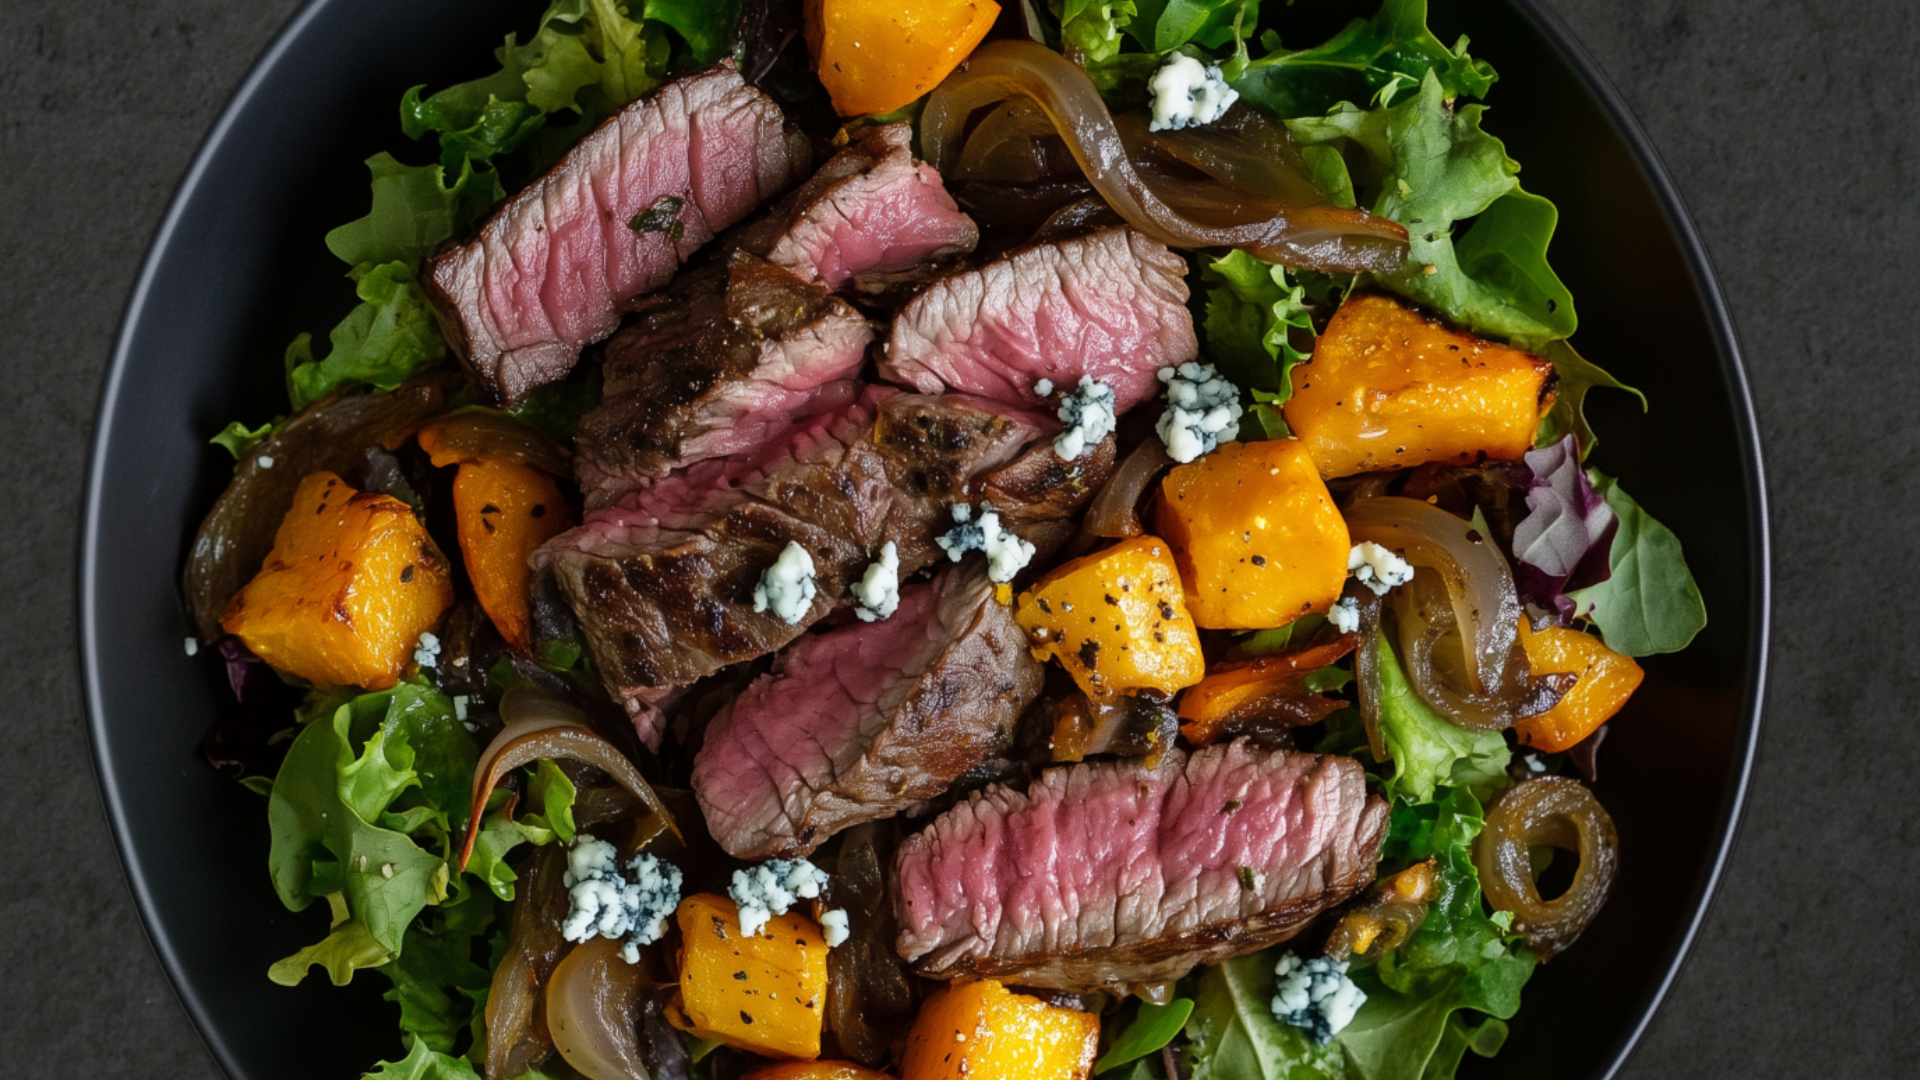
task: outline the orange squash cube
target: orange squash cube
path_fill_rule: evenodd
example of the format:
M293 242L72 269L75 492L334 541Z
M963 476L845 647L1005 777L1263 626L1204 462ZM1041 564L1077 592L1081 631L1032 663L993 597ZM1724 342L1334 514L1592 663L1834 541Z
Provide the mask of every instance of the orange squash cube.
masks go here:
M701 893L682 900L676 915L683 936L679 993L669 1017L693 1035L772 1057L817 1059L826 997L828 948L816 923L796 912L775 916L754 936L742 934L736 905L729 898Z
M1027 631L1036 660L1058 659L1090 698L1100 699L1149 688L1171 693L1200 681L1204 674L1204 661L1195 625L1187 610L1184 589L1170 546L1158 537L1141 536L1060 566L1018 597L1014 620Z
M1520 742L1543 751L1558 753L1572 748L1618 712L1642 682L1645 673L1632 658L1611 651L1598 637L1568 628L1551 627L1535 632L1524 614L1519 621L1519 638L1535 674L1578 673L1578 681L1556 705L1546 713L1517 722L1513 727Z
M1437 463L1469 464L1483 458L1515 460L1531 449L1540 418L1552 399L1542 393L1553 370L1550 361L1452 329L1395 300L1380 295L1356 295L1340 307L1320 339L1310 360L1292 371L1293 393L1282 409L1290 428L1306 445L1323 478Z
M460 465L452 489L459 543L478 601L510 647L524 654L532 648L529 558L543 543L571 526L570 510L554 479L539 468L510 462L481 460Z
M1303 442L1285 439L1226 445L1192 463L1174 468L1163 481L1156 507L1156 530L1172 546L1185 586L1188 607L1198 627L1213 629L1266 629L1284 625L1305 614L1328 610L1344 588L1351 545L1347 527Z
M839 116L855 116L884 113L899 109L932 90L982 41L999 15L1000 6L990 0L805 0L805 35L818 74Z
M991 980L964 984L941 991L924 1004L910 1033L902 1069L903 1080L1083 1080L1090 1075L1098 1044L1100 1019L1094 1014L1058 1007L1028 996L1010 992Z
M317 687L356 686L378 691L395 685L406 671L421 636L435 627L454 598L449 564L409 506L386 495L354 491L332 472L313 472L301 482L260 573L230 599L220 625L278 671L307 680Z
M783 1062L757 1069L745 1076L743 1080L891 1080L884 1074L848 1062Z

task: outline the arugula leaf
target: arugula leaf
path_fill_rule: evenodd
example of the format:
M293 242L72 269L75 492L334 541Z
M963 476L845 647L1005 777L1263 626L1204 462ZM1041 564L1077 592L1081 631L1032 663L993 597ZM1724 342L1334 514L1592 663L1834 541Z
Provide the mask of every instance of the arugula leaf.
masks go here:
M1185 1028L1190 1042L1187 1063L1192 1080L1311 1080L1342 1077L1342 1056L1337 1044L1318 1046L1304 1030L1279 1023L1272 1014L1276 952L1270 951L1237 958L1200 970L1195 1006Z
M1162 53L1188 45L1214 50L1239 38L1238 28L1251 28L1257 24L1259 0L1144 0L1140 5L1140 28L1129 27L1130 31L1152 52ZM1151 27L1151 40L1142 32Z
M1449 101L1459 97L1482 98L1498 76L1488 63L1470 58L1465 37L1449 50L1427 29L1427 0L1386 0L1371 20L1355 20L1329 41L1312 48L1294 51L1278 50L1249 63L1231 82L1243 98L1283 118L1318 115L1340 102L1390 102L1419 85L1430 72L1436 78ZM1244 24L1251 27L1254 21L1249 15Z
M344 385L368 383L382 390L394 388L410 376L444 359L448 352L429 303L407 263L398 261L377 266L363 264L350 273L362 301L330 334L331 350L324 359L314 360L308 333L297 337L286 353L288 391L293 407L297 412Z
M409 1052L402 1060L394 1062L378 1062L371 1071L364 1074L363 1080L480 1080L471 1063L464 1058L453 1057L430 1047L427 1041L417 1036L410 1036L408 1040Z
M1207 310L1204 324L1209 356L1226 376L1251 393L1255 400L1250 410L1270 438L1291 435L1279 408L1291 395L1290 371L1310 355L1297 346L1299 338L1313 339L1313 329L1302 286L1290 282L1285 268L1262 261L1238 249L1206 266Z
M1378 638L1381 684L1379 730L1396 770L1387 786L1389 794L1396 793L1417 802L1428 802L1440 785L1491 787L1504 786L1511 752L1499 731L1473 731L1454 724L1432 710L1412 691L1388 637L1382 632Z
M1591 471L1594 487L1613 511L1619 523L1609 555L1611 574L1607 581L1570 593L1578 612L1598 626L1607 648L1634 657L1681 651L1706 624L1707 616L1702 597L1685 560L1679 540L1668 528L1649 515L1610 478Z
M1165 1047L1183 1028L1194 1009L1194 1001L1180 997L1163 1006L1142 1001L1134 1019L1109 1050L1094 1064L1094 1073L1102 1073L1142 1058Z
M227 450L237 461L246 455L254 446L267 437L277 428L284 418L278 418L254 429L249 429L239 421L230 422L224 429L208 441Z

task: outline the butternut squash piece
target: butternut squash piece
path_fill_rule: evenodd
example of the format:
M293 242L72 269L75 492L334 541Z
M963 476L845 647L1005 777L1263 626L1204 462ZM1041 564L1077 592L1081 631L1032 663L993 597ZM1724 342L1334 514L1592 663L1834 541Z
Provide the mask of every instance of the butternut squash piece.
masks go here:
M902 1067L902 1080L1083 1080L1090 1075L1098 1044L1099 1020L1094 1014L1058 1007L1028 996L1010 992L990 979L951 987L930 998L923 1006L910 1033Z
M318 471L303 479L275 536L274 545L259 574L231 598L220 625L278 671L305 679L318 687L357 686L376 691L394 686L405 672L422 634L433 629L454 599L449 564L409 506L388 496L355 491L332 472Z
M1311 360L1293 371L1293 394L1282 408L1287 422L1308 449L1322 476L1329 479L1363 472L1411 467L1434 462L1469 464L1483 458L1515 460L1531 448L1541 416L1552 400L1543 390L1553 369L1550 361L1452 329L1389 297L1359 294L1342 305L1319 340Z
M1058 659L1090 698L1101 699L1150 687L1172 693L1199 681L1204 674L1204 660L1194 623L1187 610L1179 572L1167 542L1144 535L1062 565L1019 596L1014 618L1028 633L1036 660Z
M1517 722L1513 727L1520 742L1545 752L1562 752L1582 741L1623 707L1645 677L1642 668L1631 658L1611 651L1598 637L1568 628L1551 627L1535 632L1528 617L1521 616L1518 635L1535 674L1578 673L1578 681L1549 712Z
M884 1074L848 1062L783 1062L758 1069L746 1075L743 1080L891 1080Z
M1351 545L1347 527L1303 443L1295 439L1229 444L1189 464L1175 467L1163 481L1156 507L1156 530L1172 547L1186 589L1187 605L1198 627L1213 629L1265 629L1284 625L1307 613L1328 611L1343 589Z
M683 900L676 913L684 942L680 955L680 991L669 1014L676 1024L694 1035L773 1057L811 1059L818 1058L826 994L828 949L815 922L797 913L775 916L756 936L742 935L736 906L729 898L701 893Z
M572 526L568 505L551 475L529 465L483 460L460 465L452 490L460 548L479 603L511 648L526 654L533 646L530 598L530 555L548 540Z
M899 109L932 90L982 41L1001 11L993 0L806 0L804 33L819 76L839 116L854 116L883 113Z

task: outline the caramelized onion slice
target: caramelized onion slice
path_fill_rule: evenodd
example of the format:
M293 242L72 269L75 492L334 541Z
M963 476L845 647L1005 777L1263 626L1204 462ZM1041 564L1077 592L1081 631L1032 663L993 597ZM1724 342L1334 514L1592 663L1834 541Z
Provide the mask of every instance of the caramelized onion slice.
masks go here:
M646 998L654 984L643 964L627 964L621 954L623 942L597 936L572 950L553 971L546 985L547 1024L555 1047L571 1067L592 1080L652 1080L639 1042Z
M542 759L569 759L597 767L636 797L678 837L680 830L664 804L627 757L588 726L586 716L559 696L544 691L515 688L504 696L500 710L505 726L482 753L473 777L473 800L467 833L458 866L464 872L483 821L486 801L500 781L517 768Z
M1513 912L1513 929L1526 937L1529 945L1544 961L1570 946L1604 905L1618 867L1618 839L1610 817L1585 786L1570 778L1549 777L1525 781L1506 791L1487 813L1484 830L1476 841L1474 854L1479 880L1492 908ZM1551 846L1577 853L1580 862L1570 888L1557 899L1543 900L1532 877L1531 847Z
M957 170L966 147L966 129L975 111L1010 99L1029 98L1061 136L1079 166L1113 210L1134 227L1161 242L1178 247L1236 246L1269 261L1321 270L1354 272L1387 270L1399 265L1406 254L1406 230L1396 223L1360 212L1339 209L1318 198L1310 203L1286 198L1283 192L1264 192L1265 198L1247 198L1247 215L1241 220L1196 221L1180 208L1206 199L1193 197L1211 189L1217 203L1222 180L1218 174L1188 183L1186 197L1177 194L1183 183L1166 179L1151 184L1131 160L1144 146L1129 146L1090 79L1080 67L1046 47L1030 41L998 40L983 45L929 96L920 132L928 161L945 174ZM1016 109L987 131L992 145L973 156L974 165L1003 159L998 141L1031 128Z
M1138 511L1139 505L1163 472L1174 464L1161 438L1144 438L1124 460L1095 495L1089 506L1083 522L1083 532L1100 539L1128 539L1142 535L1144 530Z
M534 851L512 910L504 955L495 971L485 1008L487 1051L484 1071L487 1080L510 1080L521 1076L551 1054L553 1046L548 1030L544 984L568 948L560 929L568 909L568 892L564 884L565 853L558 845L551 845Z

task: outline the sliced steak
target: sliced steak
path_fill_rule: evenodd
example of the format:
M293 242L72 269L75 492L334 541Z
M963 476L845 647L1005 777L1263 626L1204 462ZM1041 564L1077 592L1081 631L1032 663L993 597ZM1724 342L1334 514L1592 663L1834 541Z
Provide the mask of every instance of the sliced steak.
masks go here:
M534 387L565 375L584 346L605 337L618 326L621 301L664 286L694 249L802 179L811 161L807 140L787 126L777 105L723 63L665 84L608 119L566 154L549 172L499 207L473 240L429 261L425 281L448 339L482 389L498 402L517 403ZM649 210L662 219L641 230L629 224Z
M1157 370L1196 358L1199 348L1187 302L1186 261L1164 246L1122 226L1025 248L980 267L937 280L905 307L894 321L881 374L924 393L962 392L1029 409L1041 403L1032 386L1042 378L1066 390L1087 374L1112 386L1121 412L1157 393Z
M1035 432L1017 419L953 397L925 397L871 387L859 402L837 413L818 416L752 455L704 461L631 494L545 545L535 559L550 566L577 617L608 689L634 712L640 691L685 685L723 666L781 649L838 604L884 541L896 542L903 577L943 556L933 539L951 525L950 504L970 499L980 480L1010 462ZM751 592L788 542L799 543L814 559L817 595L810 610L794 626L752 607Z
M787 270L741 251L725 262L682 277L671 289L647 299L637 319L607 343L603 402L581 421L576 466L589 510L604 507L628 491L694 462L754 450L808 417L841 410L860 397L857 376L874 335L864 317L821 285L805 282Z
M859 276L899 274L949 256L972 252L980 236L972 219L960 211L934 168L911 157L911 125L900 123L869 128L766 216L742 232L739 244L804 278L836 288Z
M959 776L1011 746L1013 723L1040 690L1044 675L1007 606L997 600L981 562L973 561L901 591L899 607L888 620L853 624L803 638L782 654L774 671L757 680L713 720L693 767L692 784L713 837L734 857L749 860L809 854L832 834L859 822L887 817L945 792Z
M1361 768L1352 759L1255 748L1243 741L1206 747L1188 756L1171 750L1156 770L1129 763L1082 764L1046 772L1025 793L993 785L945 813L902 846L897 859L896 910L902 925L898 948L924 975L947 979L972 975L1026 985L1080 991L1178 979L1197 965L1253 951L1289 937L1313 916L1369 884L1388 815L1388 805L1367 793Z

